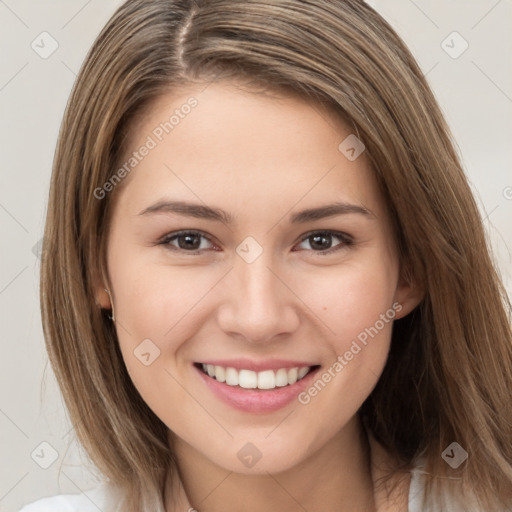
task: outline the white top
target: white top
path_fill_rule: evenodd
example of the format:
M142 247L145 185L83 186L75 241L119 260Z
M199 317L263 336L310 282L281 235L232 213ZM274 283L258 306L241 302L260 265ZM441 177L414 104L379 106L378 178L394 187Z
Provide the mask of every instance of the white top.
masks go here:
M52 497L44 498L23 507L19 512L98 512L99 509L103 512L109 512L114 511L117 500L112 497L110 488L107 483L104 483L94 489L81 494L75 494L59 495ZM413 470L411 474L411 480L409 492L409 512L425 512L420 509L420 504L424 489L421 477L421 471Z
M112 494L112 489L106 481L97 487L89 491L79 494L64 494L40 499L23 507L19 512L114 512L118 501L116 497Z

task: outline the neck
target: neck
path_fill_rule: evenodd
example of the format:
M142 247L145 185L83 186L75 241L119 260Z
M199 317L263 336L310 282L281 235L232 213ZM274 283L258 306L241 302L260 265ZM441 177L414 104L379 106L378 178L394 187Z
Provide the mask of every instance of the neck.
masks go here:
M372 465L367 435L357 414L335 437L325 443L322 449L304 460L298 465L276 474L267 473L249 475L232 472L216 465L181 439L175 438L173 443L177 458L180 483L178 489L176 481L168 481L168 487L174 486L175 491L167 496L187 495L189 507L201 512L218 512L242 508L247 512L278 509L282 512L295 512L299 511L318 512L328 510L343 512L362 510L369 512L377 512L372 477ZM170 512L188 510L188 508L177 507L168 500L166 510Z

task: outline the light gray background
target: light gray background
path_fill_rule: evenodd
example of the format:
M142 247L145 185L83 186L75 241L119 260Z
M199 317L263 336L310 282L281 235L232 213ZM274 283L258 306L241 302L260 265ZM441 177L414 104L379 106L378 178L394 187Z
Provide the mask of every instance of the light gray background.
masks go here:
M24 504L49 495L80 492L94 486L98 479L77 445L45 353L39 310L39 261L35 247L42 236L52 160L58 129L69 92L86 53L99 31L121 1L86 0L0 0L0 110L1 171L0 208L1 235L0 300L2 340L0 407L0 511L16 511ZM512 0L375 0L370 2L393 26L405 40L420 63L439 101L458 144L464 165L479 203L504 282L511 296L512 200L512 129ZM58 48L48 59L42 59L30 46L46 30L58 43ZM456 30L470 45L458 58L451 58L462 49L463 41L452 35ZM40 467L51 462L52 449L41 442L50 443L58 458L47 470Z

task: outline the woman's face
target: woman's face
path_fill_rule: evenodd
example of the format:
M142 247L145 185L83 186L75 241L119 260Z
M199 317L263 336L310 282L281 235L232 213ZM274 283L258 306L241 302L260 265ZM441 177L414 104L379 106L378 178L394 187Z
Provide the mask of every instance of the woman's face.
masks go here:
M108 243L108 265L119 341L126 367L141 396L181 444L229 471L258 473L284 471L320 450L355 420L357 411L377 383L388 354L393 319L406 315L415 305L408 287L401 284L393 235L386 207L360 143L344 124L325 109L292 96L274 97L249 92L226 83L212 84L202 91L196 87L160 98L134 128L126 161L129 174L115 203ZM109 296L98 286L98 302L109 308Z

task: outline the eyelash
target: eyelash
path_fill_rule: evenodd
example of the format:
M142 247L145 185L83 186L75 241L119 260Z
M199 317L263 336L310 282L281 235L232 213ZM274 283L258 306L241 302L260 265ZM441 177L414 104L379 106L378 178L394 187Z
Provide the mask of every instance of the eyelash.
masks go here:
M341 243L333 247L323 251L319 251L309 250L321 256L331 254L344 248L352 246L354 243L353 239L345 233L329 230L319 230L306 233L300 240L298 243L300 244L315 235L328 235L340 239ZM158 245L167 246L170 250L174 250L185 253L189 255L198 255L206 249L201 249L190 251L170 245L170 242L182 236L191 235L198 235L208 240L211 244L215 245L213 241L203 232L196 230L185 230L166 234L158 243Z

